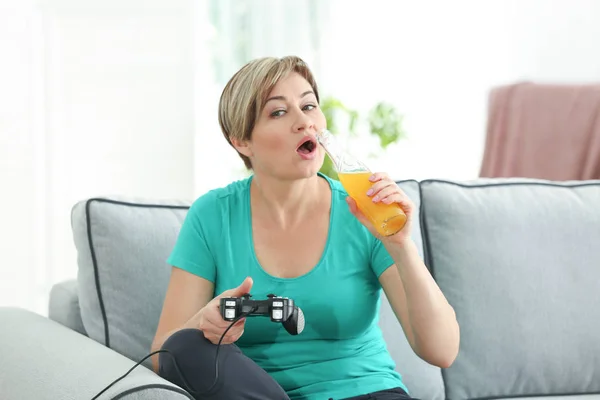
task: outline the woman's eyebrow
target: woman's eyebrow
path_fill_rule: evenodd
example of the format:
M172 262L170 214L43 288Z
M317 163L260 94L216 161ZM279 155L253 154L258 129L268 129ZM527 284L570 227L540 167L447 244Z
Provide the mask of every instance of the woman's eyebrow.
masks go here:
M284 96L273 96L266 100L265 104L270 101L273 100L280 100L287 101L287 98ZM302 93L300 97L302 98L310 94L314 94L315 93L311 90L305 91L307 92Z

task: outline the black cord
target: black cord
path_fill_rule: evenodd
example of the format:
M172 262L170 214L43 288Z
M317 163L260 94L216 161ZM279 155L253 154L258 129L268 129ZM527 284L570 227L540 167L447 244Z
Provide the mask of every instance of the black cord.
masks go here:
M137 367L147 359L152 356L159 353L164 353L168 354L172 357L176 371L181 378L186 390L191 394L195 395L202 394L208 394L214 387L217 383L219 374L218 365L218 357L220 346L227 332L232 328L235 323L245 316L256 310L256 306L254 309L246 313L242 313L235 319L231 323L223 333L217 345L217 348L215 356L215 377L211 386L204 392L200 393L191 389L191 385L187 381L181 371L173 354L166 350L161 349L153 352L147 355L123 375L114 381L97 394L90 400L96 400L111 387L123 379Z

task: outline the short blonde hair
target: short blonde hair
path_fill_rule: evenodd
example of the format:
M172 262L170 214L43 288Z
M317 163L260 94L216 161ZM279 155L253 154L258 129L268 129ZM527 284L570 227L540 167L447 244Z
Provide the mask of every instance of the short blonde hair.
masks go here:
M319 103L319 96L316 82L312 73L308 66L301 58L294 56L289 56L281 58L267 57L253 60L242 67L230 80L225 87L220 98L218 119L223 134L232 147L232 139L243 141L251 139L252 132L265 104L269 94L277 83L291 72L296 72L308 81L314 92ZM251 160L244 155L238 152L248 170L252 169Z

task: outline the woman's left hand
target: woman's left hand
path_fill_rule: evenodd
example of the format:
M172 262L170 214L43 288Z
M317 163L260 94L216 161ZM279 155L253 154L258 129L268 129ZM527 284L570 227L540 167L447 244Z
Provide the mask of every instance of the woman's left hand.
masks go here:
M411 199L401 190L395 181L390 178L388 174L382 172L372 173L370 180L373 184L367 195L376 203L391 204L396 202L407 216L406 225L397 233L391 236L383 237L377 232L373 225L358 208L355 201L349 196L346 198L351 212L370 232L382 241L392 241L400 244L410 240L411 225L414 212L415 206Z

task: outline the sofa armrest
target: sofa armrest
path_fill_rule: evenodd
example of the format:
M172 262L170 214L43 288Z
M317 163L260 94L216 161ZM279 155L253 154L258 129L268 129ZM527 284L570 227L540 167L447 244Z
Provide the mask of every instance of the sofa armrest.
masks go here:
M79 305L78 288L78 283L76 279L56 283L51 289L49 299L48 318L61 324L75 331L87 336L85 328L83 324Z
M90 400L110 384L131 369L136 363L99 343L56 322L37 314L23 309L7 307L0 307L0 353L2 357L0 364L0 398L4 400L38 399ZM163 379L143 365L139 365L128 375L105 392L97 399L164 399L175 400L194 399L180 388Z

